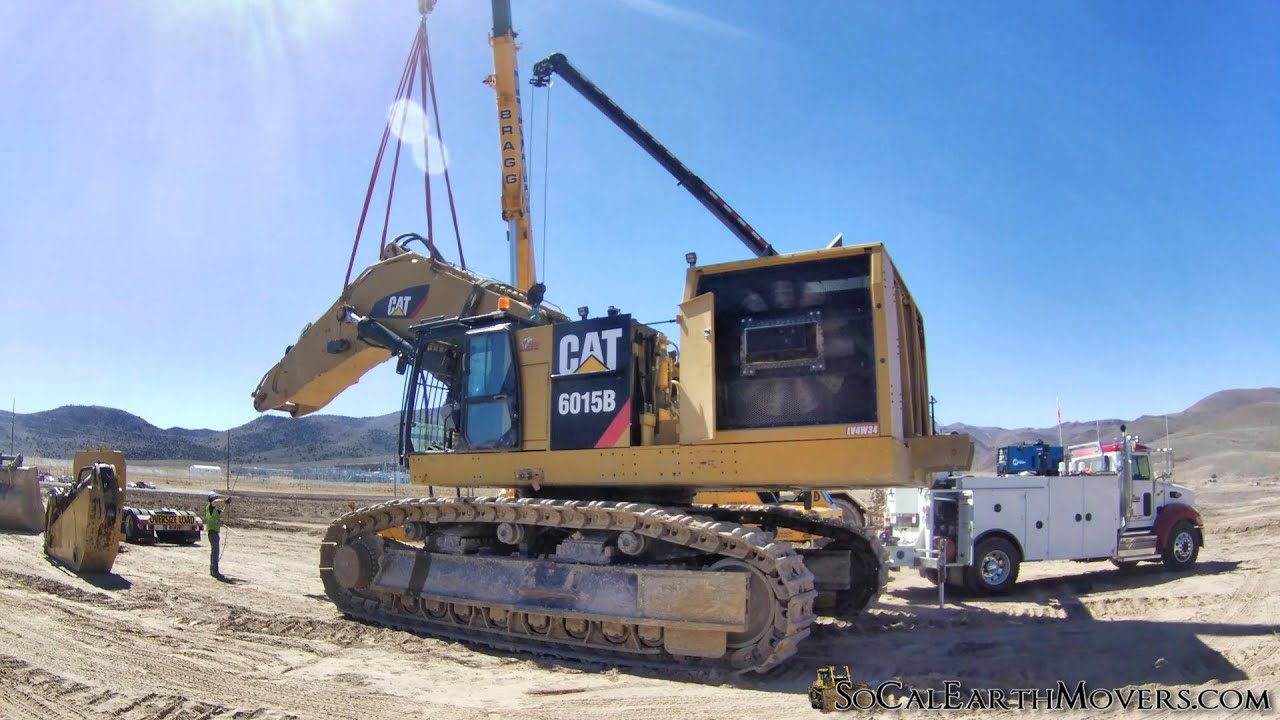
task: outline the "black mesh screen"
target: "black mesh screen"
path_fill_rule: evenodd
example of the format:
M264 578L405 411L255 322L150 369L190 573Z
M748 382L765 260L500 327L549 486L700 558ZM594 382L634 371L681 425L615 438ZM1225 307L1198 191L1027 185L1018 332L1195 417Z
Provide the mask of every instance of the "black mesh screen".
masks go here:
M714 292L717 386L717 428L722 430L787 426L876 422L876 363L870 283L870 255L854 256L702 276L698 293Z

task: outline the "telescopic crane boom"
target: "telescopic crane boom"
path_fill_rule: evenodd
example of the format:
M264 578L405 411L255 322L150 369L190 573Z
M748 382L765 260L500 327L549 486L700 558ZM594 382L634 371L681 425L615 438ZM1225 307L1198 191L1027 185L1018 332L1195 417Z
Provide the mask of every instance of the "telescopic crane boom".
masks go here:
M496 91L497 99L502 165L502 216L507 223L511 257L511 282L520 291L529 292L537 281L528 198L526 165L520 107L517 59L516 34L512 28L510 0L492 0L493 25L491 39L494 58L494 73L485 81Z
M598 87L573 66L563 54L557 53L535 64L531 84L537 87L547 86L553 74L559 76L609 119L651 156L758 257L776 256L778 252L723 199Z

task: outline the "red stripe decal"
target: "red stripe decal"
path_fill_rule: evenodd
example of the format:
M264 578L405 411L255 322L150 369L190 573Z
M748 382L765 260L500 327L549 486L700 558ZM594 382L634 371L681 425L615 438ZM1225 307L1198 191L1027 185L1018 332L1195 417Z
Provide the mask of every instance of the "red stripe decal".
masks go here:
M430 286L427 286L423 293L422 298L409 314L409 317L416 317L425 305L430 291Z
M607 448L615 446L622 434L630 426L630 413L631 401L629 398L620 409L615 417L608 426L595 446L597 448Z

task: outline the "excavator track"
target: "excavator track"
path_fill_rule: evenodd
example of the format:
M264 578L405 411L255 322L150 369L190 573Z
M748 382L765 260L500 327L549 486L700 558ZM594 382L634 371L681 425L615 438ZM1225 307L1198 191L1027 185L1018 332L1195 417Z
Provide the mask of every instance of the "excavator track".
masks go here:
M321 547L320 573L327 595L345 614L374 624L513 651L642 668L703 667L742 672L765 672L794 655L814 620L815 579L791 544L774 541L769 534L740 524L675 509L631 503L523 498L422 498L391 501L345 514L330 526ZM675 642L682 621L604 617L575 609L558 612L550 601L533 611L505 602L441 595L426 583L432 562L491 562L516 564L529 573L547 569L589 572L598 567L510 553L441 555L377 535L383 531L401 527L416 542L443 528L505 525L568 533L629 534L676 550L676 556L628 566L688 578L718 571L747 572L745 630L728 633L722 654L709 658L705 652L678 652L686 646ZM384 581L398 562L412 565L399 584ZM555 594L543 588L520 588L539 598ZM479 573L473 585L488 588ZM494 585L494 594L511 589Z

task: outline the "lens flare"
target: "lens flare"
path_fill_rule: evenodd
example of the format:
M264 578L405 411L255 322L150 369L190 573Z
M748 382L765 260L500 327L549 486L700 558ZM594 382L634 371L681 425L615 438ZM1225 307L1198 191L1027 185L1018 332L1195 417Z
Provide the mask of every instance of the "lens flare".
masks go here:
M405 143L421 143L428 127L428 119L421 105L418 101L407 99L401 99L391 104L387 113L393 134Z
M427 152L424 152L424 146L420 140L412 145L412 150L414 161L418 168L434 175L442 174L448 163L448 149L436 136L432 135L428 137Z
M447 149L436 135L429 133L429 120L420 102L402 99L395 102L388 108L388 119L391 124L391 131L403 144L411 154L418 169L434 175L442 173L447 165ZM424 146L424 134L428 135Z

